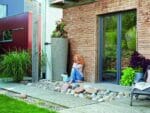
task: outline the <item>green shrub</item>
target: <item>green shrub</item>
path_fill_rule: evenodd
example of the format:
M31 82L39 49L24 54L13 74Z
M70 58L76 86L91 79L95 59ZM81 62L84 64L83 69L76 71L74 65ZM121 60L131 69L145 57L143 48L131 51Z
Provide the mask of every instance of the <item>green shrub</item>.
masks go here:
M125 68L123 71L122 69L122 73L123 73L121 77L120 84L126 86L131 86L133 84L135 76L135 70L133 68L129 67Z
M19 52L15 51L13 52L9 52L6 54L2 55L2 59L0 63L1 66L0 69L2 73L0 74L3 75L5 77L12 77L15 82L18 82L24 79L23 78L26 74L29 66L30 68L31 64L31 61L29 53L25 51L21 51Z

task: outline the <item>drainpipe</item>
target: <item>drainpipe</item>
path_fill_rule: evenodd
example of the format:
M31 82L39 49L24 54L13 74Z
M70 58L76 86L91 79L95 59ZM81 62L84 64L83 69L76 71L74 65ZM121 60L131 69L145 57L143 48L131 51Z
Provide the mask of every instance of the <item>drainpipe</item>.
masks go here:
M45 26L46 40L46 44L45 42L46 48L47 61L46 64L47 62L46 67L46 79L52 81L52 62L51 47L51 43L50 32L48 28L51 27L49 25L49 21L47 15L47 13L49 13L48 9L49 7L49 0L45 0Z

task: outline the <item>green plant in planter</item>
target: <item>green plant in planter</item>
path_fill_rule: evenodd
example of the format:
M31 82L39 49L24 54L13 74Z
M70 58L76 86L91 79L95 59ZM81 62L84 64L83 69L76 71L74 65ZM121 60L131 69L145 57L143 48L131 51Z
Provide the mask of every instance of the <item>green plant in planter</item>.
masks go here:
M31 65L31 61L30 54L28 52L24 51L19 52L15 51L13 52L9 52L6 54L2 55L2 59L0 63L1 66L0 69L2 72L1 76L2 74L5 77L12 77L15 82L19 82L19 81L23 80L23 78L26 74L28 69Z
M135 76L135 70L133 68L129 67L128 67L124 69L123 68L122 73L123 73L121 77L120 84L126 86L131 86L133 84Z
M54 30L52 34L52 38L66 38L67 37L67 33L64 28L65 28L66 25L64 21L62 19L61 21L57 21L56 24L56 29Z

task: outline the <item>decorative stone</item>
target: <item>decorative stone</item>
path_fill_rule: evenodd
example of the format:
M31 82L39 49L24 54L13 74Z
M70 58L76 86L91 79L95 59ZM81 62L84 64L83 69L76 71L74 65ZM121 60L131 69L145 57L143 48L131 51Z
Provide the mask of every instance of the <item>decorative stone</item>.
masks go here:
M77 97L78 97L79 94L75 93L74 96Z
M27 86L32 86L32 83L27 83Z
M75 94L75 91L73 89L70 94L73 95Z
M98 89L94 88L89 88L85 89L86 93L92 94L96 94L98 91Z
M110 93L110 90L107 90L103 93L106 95Z
M83 88L85 89L92 88L92 86L90 85L84 85Z
M126 92L124 94L125 97L129 97L130 95L130 93Z
M124 93L123 92L119 92L118 95L120 96L124 96Z
M67 92L69 95L71 93L72 89L68 89Z
M55 86L59 86L59 82L55 82L54 85Z
M22 94L19 95L20 98L25 99L27 98L27 95L22 93Z
M121 98L120 95L117 95L116 98L120 99Z
M110 98L110 96L104 96L103 100L104 99L106 101L108 101Z
M61 91L67 91L68 89L69 87L70 89L70 84L64 83L66 84L63 84L62 88L61 86Z
M109 95L111 97L115 97L116 95L116 93L110 92Z
M60 92L61 90L61 88L59 87L55 87L54 91L56 91Z
M110 97L109 99L110 103L112 100L115 100L115 97Z
M97 101L99 102L104 102L104 99L102 98Z
M83 93L80 93L79 96L80 98L84 98L84 97Z
M91 93L91 97L94 98L97 96L94 92L92 95Z
M95 101L99 100L99 96L96 96L91 99Z
M88 99L92 99L91 95L89 94L84 96Z
M71 84L72 88L73 89L74 89L78 87L79 87L81 86L77 83L73 83Z
M77 88L76 87L74 91L76 92L74 93L82 93L86 90L82 87L78 87Z
M98 99L103 98L103 95L97 95L97 97Z
M25 80L19 82L22 84L27 85L29 81Z

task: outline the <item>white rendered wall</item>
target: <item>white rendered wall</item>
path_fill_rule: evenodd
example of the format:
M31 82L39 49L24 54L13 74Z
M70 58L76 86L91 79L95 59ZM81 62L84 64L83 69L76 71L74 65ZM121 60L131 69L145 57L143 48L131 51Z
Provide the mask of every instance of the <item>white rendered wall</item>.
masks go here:
M42 37L42 50L46 53L47 57L46 72L46 79L51 80L52 80L52 61L51 48L51 44L47 45L44 45L45 42L51 43L51 37L52 33L56 26L56 21L60 20L63 16L63 14L62 9L61 9L50 7L49 2L49 0L36 0L40 2L41 2L42 11L41 12L42 20L41 24L42 22L42 35L41 33Z

